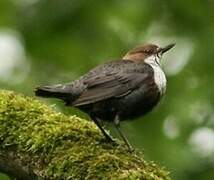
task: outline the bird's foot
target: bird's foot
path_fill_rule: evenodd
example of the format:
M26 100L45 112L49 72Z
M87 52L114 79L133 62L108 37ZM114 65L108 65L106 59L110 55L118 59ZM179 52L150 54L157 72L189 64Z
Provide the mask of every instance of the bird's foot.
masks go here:
M109 136L109 137L102 138L101 141L102 142L106 144L113 145L114 146L119 144Z

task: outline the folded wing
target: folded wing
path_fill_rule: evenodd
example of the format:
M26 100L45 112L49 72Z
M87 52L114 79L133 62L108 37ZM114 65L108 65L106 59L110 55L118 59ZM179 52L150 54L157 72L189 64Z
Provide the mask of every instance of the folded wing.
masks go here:
M128 73L124 73L118 72L120 73L110 73L103 76L94 77L86 79L84 82L85 83L87 88L81 94L72 104L72 105L77 106L79 106L93 103L107 99L112 98L117 98L122 97L128 94L141 85L147 79L149 74L145 72L143 73L136 72Z

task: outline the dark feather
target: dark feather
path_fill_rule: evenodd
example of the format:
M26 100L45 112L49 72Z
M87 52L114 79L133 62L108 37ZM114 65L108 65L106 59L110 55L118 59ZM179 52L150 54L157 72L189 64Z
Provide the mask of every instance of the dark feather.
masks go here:
M117 72L119 73L112 73L102 77L97 77L97 79L92 79L84 81L87 85L87 89L80 95L78 99L75 100L72 104L75 106L79 106L93 103L104 100L106 99L116 97L114 98L121 97L129 93L133 90L140 86L141 82L142 84L145 79L149 75L144 72L144 73L133 72L131 73Z
M51 86L45 86L37 87L35 90L35 94L36 96L45 97L53 97L57 98L64 99L70 96L70 91L69 86L59 85L55 85Z

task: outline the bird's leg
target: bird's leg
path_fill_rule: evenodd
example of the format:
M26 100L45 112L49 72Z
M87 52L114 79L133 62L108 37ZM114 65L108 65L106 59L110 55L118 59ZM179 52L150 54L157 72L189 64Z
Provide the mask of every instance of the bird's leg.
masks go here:
M93 120L97 126L101 131L105 137L108 142L114 142L114 141L106 131L105 131L100 123L100 120L96 117L94 117Z
M127 146L130 152L133 152L134 149L133 148L129 142L125 135L122 131L120 127L120 122L119 117L117 114L114 120L114 124L116 128L123 140Z

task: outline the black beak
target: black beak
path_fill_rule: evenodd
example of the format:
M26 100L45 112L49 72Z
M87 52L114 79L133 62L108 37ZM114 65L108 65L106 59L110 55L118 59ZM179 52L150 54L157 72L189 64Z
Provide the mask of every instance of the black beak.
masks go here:
M175 46L175 43L171 43L173 44L170 44L162 48L160 48L159 52L161 52L163 54L168 51L173 47Z

